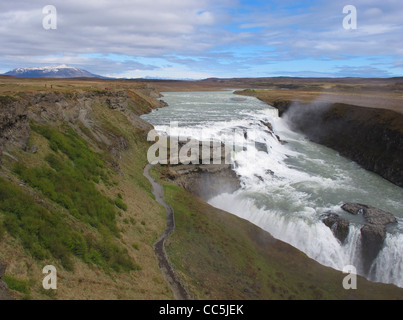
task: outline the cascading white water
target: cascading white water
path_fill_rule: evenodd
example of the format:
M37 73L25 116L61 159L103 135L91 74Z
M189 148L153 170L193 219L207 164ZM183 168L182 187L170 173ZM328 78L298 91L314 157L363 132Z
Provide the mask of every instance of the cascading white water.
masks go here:
M402 254L403 234L387 234L385 241L384 247L374 262L369 273L369 279L374 281L386 283L393 283L400 287L403 287L403 265Z
M363 274L361 263L360 248L361 244L360 221L352 221L347 239L342 244L336 239L331 231L321 220L321 214L331 211L346 216L339 207L346 202L358 202L374 206L393 213L399 218L399 225L386 238L383 249L375 260L368 276L371 280L399 285L403 287L403 203L403 190L372 173L366 171L354 163L338 155L335 151L311 142L289 129L283 119L279 118L276 110L253 98L248 98L244 101L233 101L231 92L201 93L166 93L164 99L170 106L142 117L154 125L159 132L204 140L212 139L224 141L230 137L234 137L236 143L245 147L232 154L235 170L241 181L242 188L232 194L220 194L208 201L212 205L246 219L272 234L276 238L291 244L322 264L341 270L347 265L354 265L359 273ZM179 121L179 128L169 128L170 121ZM265 126L268 122L272 125L275 135ZM283 144L275 134L288 143Z
M272 212L269 208L260 209L256 207L254 201L249 199L242 199L243 195L243 190L235 194L222 194L215 197L209 201L210 204L223 210L230 212L255 224L267 231L276 238L288 243L304 252L310 257L324 265L340 270L349 265L356 266L358 273L361 273L360 253L361 235L359 227L351 224L349 234L344 244L341 244L334 236L331 230L318 219L318 214L313 208L305 208L305 212L301 212L291 215L286 215L280 212Z

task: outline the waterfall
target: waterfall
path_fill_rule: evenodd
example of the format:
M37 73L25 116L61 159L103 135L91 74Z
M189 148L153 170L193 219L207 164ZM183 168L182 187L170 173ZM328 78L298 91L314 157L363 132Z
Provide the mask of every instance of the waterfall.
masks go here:
M164 93L164 99L170 106L144 116L161 134L175 134L204 141L209 139L223 141L232 137L235 143L243 147L232 153L233 167L240 179L242 188L233 194L221 193L208 201L211 205L232 213L253 223L272 234L276 238L292 245L323 265L341 270L348 265L354 265L359 273L374 281L392 283L403 287L403 190L378 176L363 169L353 162L340 156L337 152L325 147L311 142L298 133L292 131L284 120L278 117L278 110L267 106L255 98L247 97L245 101L233 101L231 92ZM364 203L390 212L397 216L399 224L394 233L388 232L383 248L373 263L368 274L364 274L361 258L361 232L362 222L355 217L343 212L341 205L347 202ZM349 234L343 243L336 239L332 231L321 220L321 215L327 212L334 212L350 220ZM170 121L179 121L179 128L170 131Z

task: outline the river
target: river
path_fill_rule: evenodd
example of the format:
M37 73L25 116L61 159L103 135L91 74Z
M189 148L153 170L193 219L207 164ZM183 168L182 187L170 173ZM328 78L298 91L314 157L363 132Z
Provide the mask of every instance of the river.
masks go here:
M223 140L231 136L243 147L231 154L234 168L241 181L241 189L232 194L222 193L208 200L210 204L250 221L270 233L276 238L288 243L302 251L323 265L341 270L348 265L354 265L358 272L373 281L395 284L403 288L403 189L373 173L365 170L355 163L339 155L336 151L309 141L302 135L291 130L284 119L278 117L278 111L253 97L238 97L230 90L215 92L175 92L163 93L163 99L169 106L142 116L143 119L151 123L160 134L184 136L202 140L210 139ZM359 217L354 217L339 208L345 202L355 202L370 205L393 213L398 220L398 224L389 228L382 250L374 262L368 274L363 274L360 253L361 234L360 229L362 222ZM352 220L347 240L342 244L335 238L331 230L321 222L321 215L330 211ZM272 125L275 136L267 128L268 121ZM171 126L172 120L178 122L178 128Z

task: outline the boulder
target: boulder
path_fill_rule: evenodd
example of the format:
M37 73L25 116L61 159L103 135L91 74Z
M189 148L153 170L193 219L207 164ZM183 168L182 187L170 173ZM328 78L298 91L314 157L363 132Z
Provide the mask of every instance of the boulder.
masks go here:
M376 225L368 224L361 227L362 253L363 265L366 272L368 272L373 262L381 250L383 246L384 241L386 237L386 230L385 226L381 225Z
M355 215L359 214L363 207L367 207L366 205L355 203L346 203L341 206L341 207L343 210L354 215Z
M350 224L348 220L340 217L338 214L332 213L328 213L324 215L322 220L325 225L329 227L332 231L335 237L342 243L344 243L344 242L347 237L349 233L349 224Z
M363 204L353 203L347 203L342 206L343 210L350 213L355 215L358 214L362 214L366 221L371 224L378 225L386 225L390 223L396 223L397 221L393 214L374 207Z
M195 141L199 148L199 154L195 154L193 158L188 160L193 162L188 164L174 164L171 160L168 165L168 169L165 173L165 177L185 189L191 193L196 195L205 200L208 200L221 193L232 193L240 188L240 182L230 163L226 163L230 155L231 150L228 150L223 143L217 149L210 141ZM173 149L169 150L169 154L174 150L174 159L176 153L187 143L183 142L179 142L177 151ZM203 153L203 145L208 152ZM213 164L214 160L219 160L217 164Z
M343 210L354 215L361 214L367 223L361 228L362 257L364 270L368 272L374 260L382 249L386 235L386 226L391 223L396 223L397 221L393 214L377 208L368 205L355 203L347 203L342 206Z
M215 165L211 164L209 165L182 165L170 166L168 172L166 173L166 177L178 185L182 187L191 193L196 195L207 201L213 197L221 193L232 193L240 188L240 182L234 171L232 170L231 165L219 164Z
M361 238L361 243L362 265L364 272L368 273L373 262L376 258L383 247L386 236L386 226L391 223L396 223L397 221L393 214L377 208L368 205L356 203L346 203L340 208L349 213L355 215L362 215L365 220L365 224L360 228ZM346 240L349 232L349 220L341 217L337 214L329 212L322 216L322 222L331 229L336 238L342 243Z

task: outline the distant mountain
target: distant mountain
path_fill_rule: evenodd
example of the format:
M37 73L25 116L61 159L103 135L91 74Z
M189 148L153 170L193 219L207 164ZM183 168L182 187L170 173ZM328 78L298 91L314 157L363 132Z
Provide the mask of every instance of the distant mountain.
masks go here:
M17 68L13 70L4 74L11 76L31 78L106 78L89 72L88 71L65 65L60 65L58 66L35 67L25 68Z

